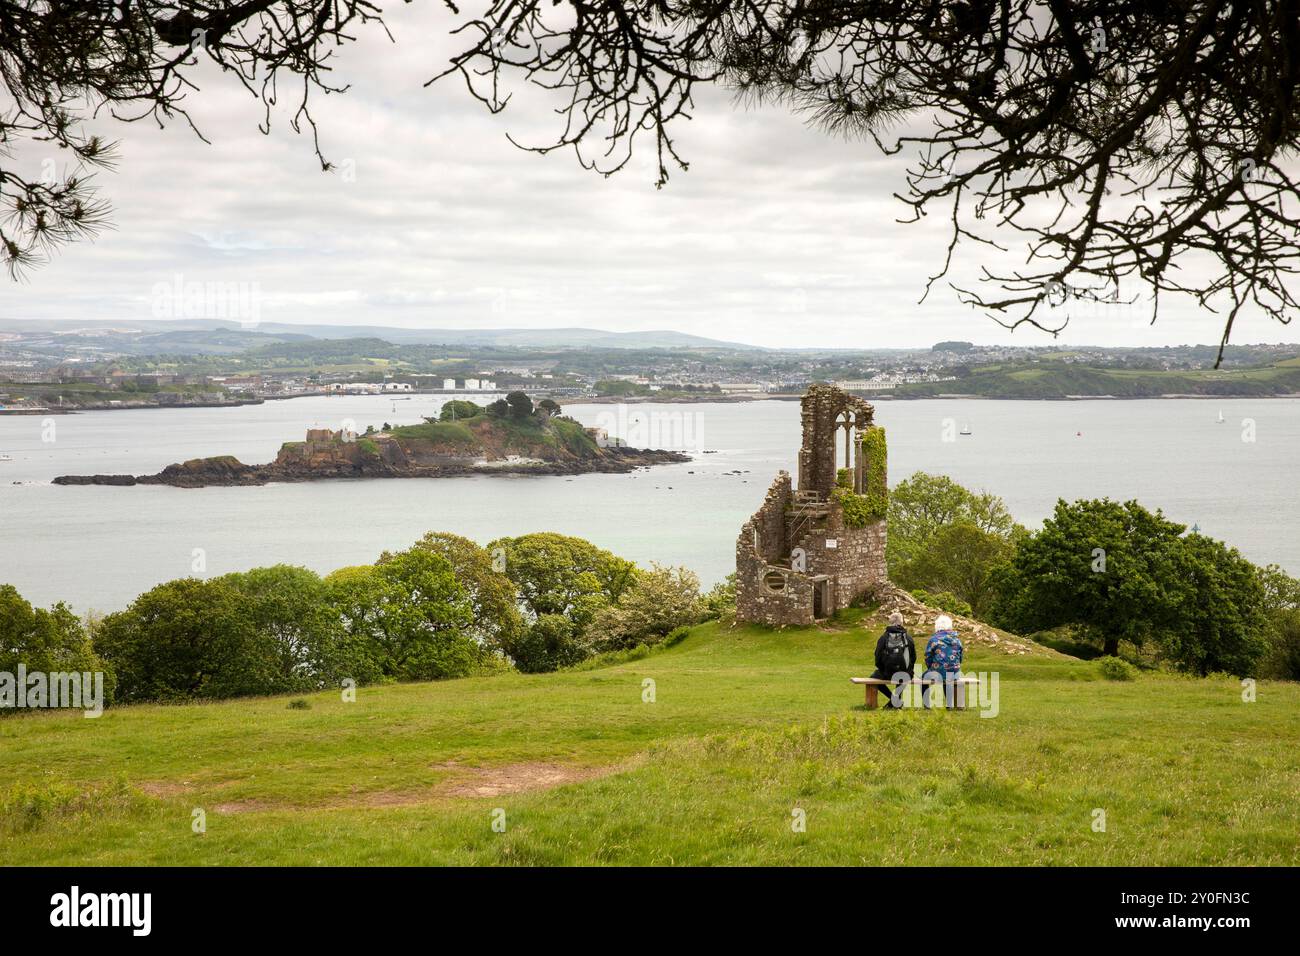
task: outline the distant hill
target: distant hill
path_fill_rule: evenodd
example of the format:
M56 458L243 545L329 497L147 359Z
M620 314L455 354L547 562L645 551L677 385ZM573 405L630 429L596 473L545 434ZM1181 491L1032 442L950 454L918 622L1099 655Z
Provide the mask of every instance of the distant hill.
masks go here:
M1284 361L1272 366L1226 370L1156 371L1095 367L1057 361L1044 361L976 367L962 373L956 380L902 385L894 393L901 398L916 398L958 394L1000 399L1061 399L1085 396L1127 398L1152 398L1170 395L1239 396L1262 396L1300 393L1300 369Z
M620 332L578 327L544 329L421 329L391 327L293 324L268 322L246 327L230 320L170 320L65 322L0 319L0 331L56 335L65 347L70 339L79 339L88 347L110 348L137 354L163 353L216 354L277 342L313 339L375 338L396 344L465 345L507 347L606 348L645 349L698 348L759 350L756 346L713 339L670 330Z

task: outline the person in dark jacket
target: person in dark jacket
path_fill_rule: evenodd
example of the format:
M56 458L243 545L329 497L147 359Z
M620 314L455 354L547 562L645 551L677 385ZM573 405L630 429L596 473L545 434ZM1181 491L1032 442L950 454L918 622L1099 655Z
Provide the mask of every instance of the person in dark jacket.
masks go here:
M891 681L890 704L897 709L903 706L902 687L911 680L917 657L915 643L904 627L901 613L895 610L890 616L889 623L877 643L874 657L875 671L871 676L877 679Z

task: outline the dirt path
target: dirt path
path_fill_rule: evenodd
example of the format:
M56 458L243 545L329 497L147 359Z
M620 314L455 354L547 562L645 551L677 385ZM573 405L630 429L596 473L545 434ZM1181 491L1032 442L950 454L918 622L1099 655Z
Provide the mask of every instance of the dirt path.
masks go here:
M451 799L494 797L520 793L539 792L570 784L589 781L631 769L638 763L633 761L607 766L587 766L546 761L536 761L486 767L474 767L451 761L434 765L434 769L447 772L447 778L426 789L406 791L355 792L347 795L331 797L319 804L306 805L277 803L261 798L248 798L211 804L212 812L227 814L281 810L368 808L397 808L427 805ZM154 781L138 784L136 788L148 795L162 799L172 799L195 793L197 787L185 781Z

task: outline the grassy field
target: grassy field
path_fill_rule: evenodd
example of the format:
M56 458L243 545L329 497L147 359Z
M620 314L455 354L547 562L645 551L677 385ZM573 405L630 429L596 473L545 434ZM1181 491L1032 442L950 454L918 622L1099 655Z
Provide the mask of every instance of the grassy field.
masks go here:
M1093 367L1044 359L1041 363L1028 367L1022 364L994 364L973 368L968 376L954 381L911 384L898 387L897 394L903 397L918 397L956 393L1008 399L1059 399L1068 396L1102 395L1127 398L1156 397L1175 394L1233 397L1284 395L1300 392L1300 362L1285 359L1273 365L1245 369L1164 371Z
M1054 654L1009 657L981 647L969 654L968 670L1000 673L999 712L866 711L848 676L865 672L879 621L871 619L826 629L768 631L702 625L680 644L636 660L550 675L505 675L440 683L361 688L352 704L333 691L309 697L306 710L281 697L206 705L112 708L96 721L74 714L22 715L0 719L0 859L16 864L1294 864L1300 860L1295 811L1300 788L1300 685L1261 683L1256 703L1243 703L1237 681L1145 676L1129 684L1102 681L1096 665ZM207 832L193 833L194 812L202 809ZM1105 811L1106 832L1094 830L1095 811ZM654 702L645 702L646 679L653 680Z

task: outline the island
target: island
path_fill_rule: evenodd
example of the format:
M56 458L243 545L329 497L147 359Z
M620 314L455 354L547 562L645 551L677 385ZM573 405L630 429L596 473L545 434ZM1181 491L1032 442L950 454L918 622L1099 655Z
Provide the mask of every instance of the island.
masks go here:
M500 400L485 409L465 400L446 403L439 419L426 419L421 424L369 429L361 435L349 429L309 428L303 441L286 442L271 463L248 465L229 455L196 459L170 465L154 475L63 475L52 480L61 485L169 485L177 487L235 486L334 479L433 477L476 475L574 475L592 473L625 473L643 467L691 460L681 452L630 448L598 428L589 428L556 412L559 407L547 401L536 407Z

